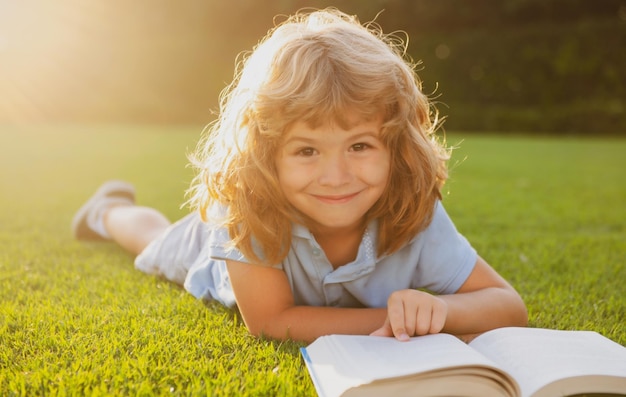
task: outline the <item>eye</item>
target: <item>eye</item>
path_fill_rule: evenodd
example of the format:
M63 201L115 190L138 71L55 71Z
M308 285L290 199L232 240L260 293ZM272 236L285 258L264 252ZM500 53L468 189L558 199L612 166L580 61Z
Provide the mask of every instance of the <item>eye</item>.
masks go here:
M299 155L307 157L313 156L315 153L315 149L311 147L306 147L298 150L296 154Z
M371 147L369 144L365 143L356 143L351 146L352 151L362 151L367 149Z

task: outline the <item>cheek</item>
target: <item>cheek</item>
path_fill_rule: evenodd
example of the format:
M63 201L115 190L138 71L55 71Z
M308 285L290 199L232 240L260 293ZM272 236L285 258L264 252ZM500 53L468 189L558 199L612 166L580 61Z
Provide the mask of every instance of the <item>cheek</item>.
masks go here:
M368 171L366 172L372 184L381 185L386 186L388 182L391 165L389 156L382 156L370 164Z
M303 184L303 180L302 173L298 172L297 168L291 165L284 161L277 161L277 174L278 180L280 187L284 193L288 193L290 191L297 190L299 186Z

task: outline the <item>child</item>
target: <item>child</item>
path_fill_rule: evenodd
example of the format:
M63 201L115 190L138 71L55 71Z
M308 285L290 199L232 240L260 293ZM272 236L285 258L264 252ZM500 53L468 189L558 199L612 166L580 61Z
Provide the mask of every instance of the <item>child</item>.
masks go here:
M365 26L333 8L309 13L298 13L272 30L243 63L235 79L223 95L218 120L210 126L191 161L198 171L188 195L195 211L173 225L156 210L134 205L134 187L122 181L107 181L77 213L72 224L77 239L111 239L137 256L135 266L146 273L161 275L183 286L198 299L215 299L230 307L237 306L249 331L256 336L307 341L332 333L392 336L403 341L414 335L445 332L463 336L503 326L524 326L528 320L525 305L515 290L491 268L456 230L440 201L440 190L447 176L448 151L433 136L437 124L427 97L422 93L412 63L404 58L402 44L370 24Z

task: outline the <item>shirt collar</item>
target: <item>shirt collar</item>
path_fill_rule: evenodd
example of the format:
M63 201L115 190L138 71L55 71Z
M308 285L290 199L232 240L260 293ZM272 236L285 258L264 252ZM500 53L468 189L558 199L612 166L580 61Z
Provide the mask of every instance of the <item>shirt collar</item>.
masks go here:
M359 246L359 255L366 255L366 257L376 258L376 250L378 242L378 235L379 223L377 219L373 219L368 225ZM292 223L292 237L300 238L308 240L316 240L308 228L301 224L296 223Z

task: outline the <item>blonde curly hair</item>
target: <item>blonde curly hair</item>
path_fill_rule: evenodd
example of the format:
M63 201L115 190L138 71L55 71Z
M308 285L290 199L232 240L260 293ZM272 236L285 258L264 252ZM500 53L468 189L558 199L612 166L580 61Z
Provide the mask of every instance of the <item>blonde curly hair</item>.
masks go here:
M210 219L210 209L216 206L226 207L226 215L220 221L229 231L232 243L249 261L271 265L280 263L290 250L292 222L299 220L299 214L284 198L277 179L276 156L284 133L294 121L303 121L315 126L328 120L345 121L341 116L354 111L365 119L382 112L384 118L381 139L391 153L391 165L388 185L382 196L368 212L366 221L379 219L378 255L389 254L399 249L430 223L436 201L441 198L440 190L447 177L448 150L434 133L438 125L437 112L421 89L421 83L415 72L416 64L407 57L405 43L396 36L384 34L378 25L371 23L362 25L357 18L330 8L295 14L269 31L252 52L240 59L233 82L222 92L218 119L208 126L195 152L189 159L198 172L189 190L189 204L200 212L204 220Z

